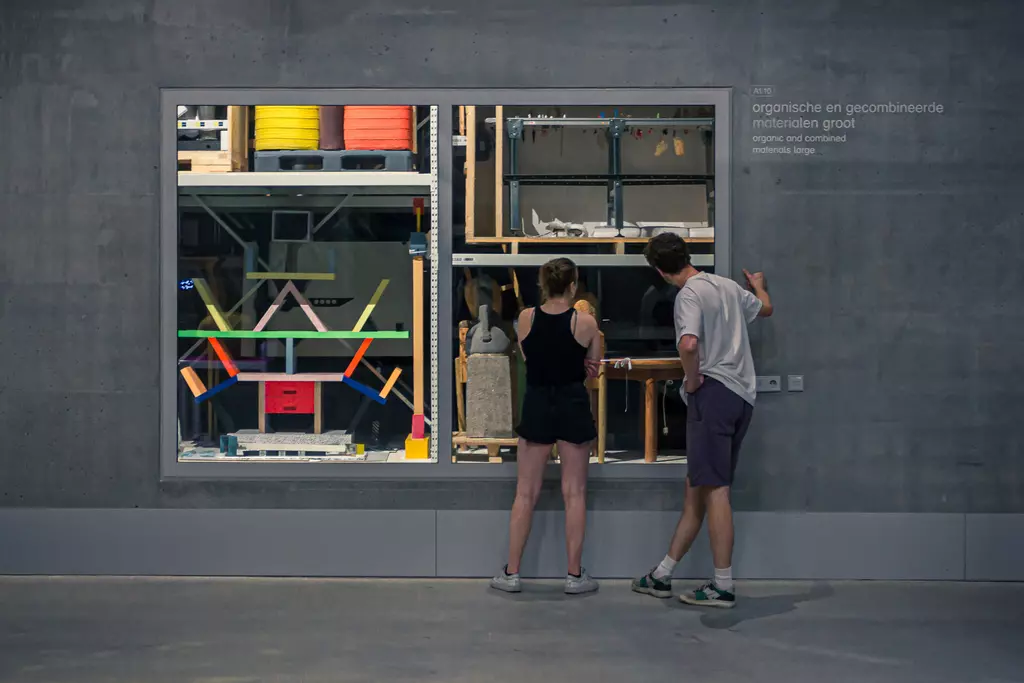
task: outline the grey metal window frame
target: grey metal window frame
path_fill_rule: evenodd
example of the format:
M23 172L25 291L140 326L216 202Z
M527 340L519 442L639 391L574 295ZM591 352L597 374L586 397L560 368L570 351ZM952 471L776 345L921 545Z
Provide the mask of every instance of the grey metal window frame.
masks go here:
M436 426L431 430L432 452L439 454L436 462L382 463L245 463L179 462L177 453L176 344L177 307L175 296L177 273L178 198L175 129L177 103L202 102L241 105L408 105L437 106L437 176L438 196L437 261L429 265L437 272L437 327L429 331L439 359L452 359L452 183L453 179L452 112L455 106L526 105L570 106L575 105L713 105L715 109L715 163L716 181L715 270L731 274L731 145L732 139L731 88L429 89L174 88L162 88L160 92L160 386L160 479L251 480L367 479L372 480L514 479L515 463L452 463L452 430L442 426L451 423L453 374L431 366L431 416ZM592 479L639 480L681 479L686 474L685 464L591 464L589 475Z

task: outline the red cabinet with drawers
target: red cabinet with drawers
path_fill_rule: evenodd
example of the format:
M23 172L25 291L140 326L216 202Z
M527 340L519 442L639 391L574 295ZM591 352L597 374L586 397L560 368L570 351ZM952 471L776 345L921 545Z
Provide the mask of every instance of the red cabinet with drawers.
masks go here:
M313 414L315 410L314 382L306 381L292 382L288 381L280 382L266 382L265 387L265 414Z

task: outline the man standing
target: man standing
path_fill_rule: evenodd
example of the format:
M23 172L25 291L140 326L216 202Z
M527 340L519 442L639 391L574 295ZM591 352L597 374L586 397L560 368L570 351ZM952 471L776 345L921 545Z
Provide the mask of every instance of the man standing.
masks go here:
M644 249L645 258L666 281L680 288L674 303L675 338L685 377L682 397L687 406L687 475L684 510L671 541L669 552L655 569L632 582L632 590L661 598L670 598L672 571L691 546L707 514L715 578L694 591L680 595L680 601L694 605L731 608L736 603L732 575L733 526L730 493L740 447L751 419L756 393L756 378L746 326L758 316L767 317L774 312L762 273L744 272L751 291L747 291L730 279L696 270L691 264L686 242L675 234L662 234L651 239Z

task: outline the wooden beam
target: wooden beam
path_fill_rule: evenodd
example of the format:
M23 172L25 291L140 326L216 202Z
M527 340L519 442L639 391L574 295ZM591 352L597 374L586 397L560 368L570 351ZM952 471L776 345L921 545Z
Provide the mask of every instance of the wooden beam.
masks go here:
M322 434L323 424L322 397L322 383L318 381L314 383L314 434L318 435Z
M597 446L597 458L599 463L604 463L605 459L607 430L607 383L606 364L602 363L599 370L598 385L598 408L597 427L598 431ZM604 335L601 332L602 357L604 357L605 349Z
M645 411L644 432L644 450L645 462L651 463L657 461L657 407L656 382L654 378L647 378L644 383L645 393L644 407Z
M470 447L492 446L503 446L510 447L518 445L518 437L470 437L462 433L455 433L452 440L454 445Z
M504 123L503 106L496 106L495 111L495 231L495 237L501 237L505 234L504 213L504 152L506 136Z
M262 384L269 382L279 382L283 381L292 382L344 382L344 375L339 373L296 373L292 374L280 373L252 373L242 372L237 375L239 382L258 382Z
M228 106L228 129L227 133L229 141L228 150L230 157L230 170L236 172L249 171L248 161L249 143L249 118L250 106Z
M455 361L455 365L457 401L457 423L460 432L465 432L466 416L465 393L465 385L467 381L467 367L466 340L469 328L469 321L461 321L459 325L459 342L458 355Z
M258 387L258 431L261 433L266 433L265 391L266 389L264 381L260 381Z
M411 150L414 155L418 154L418 142L419 132L417 114L417 107L414 105L410 107L411 111L412 131L412 148Z
M475 206L476 184L476 156L475 152L477 144L476 127L476 106L467 106L465 117L465 134L467 138L466 149L465 176L465 236L468 241L475 238Z

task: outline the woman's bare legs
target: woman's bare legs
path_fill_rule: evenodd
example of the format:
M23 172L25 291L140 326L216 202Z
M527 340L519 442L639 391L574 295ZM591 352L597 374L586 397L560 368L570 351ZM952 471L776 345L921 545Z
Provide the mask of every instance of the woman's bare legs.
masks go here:
M541 489L544 469L549 458L552 446L548 444L537 444L520 439L517 452L517 489L511 512L509 550L507 569L508 574L515 574L519 572L522 555L531 529L533 512Z
M589 443L583 444L573 444L559 440L558 447L561 465L562 492L565 510L565 530L568 567L568 573L578 576L581 572L581 561L586 523L586 492L588 468L591 448Z

